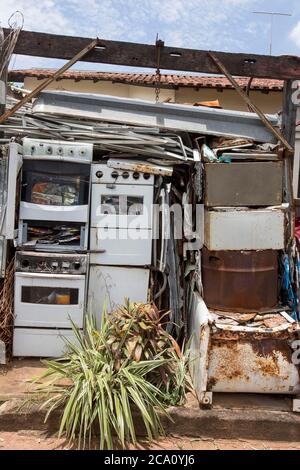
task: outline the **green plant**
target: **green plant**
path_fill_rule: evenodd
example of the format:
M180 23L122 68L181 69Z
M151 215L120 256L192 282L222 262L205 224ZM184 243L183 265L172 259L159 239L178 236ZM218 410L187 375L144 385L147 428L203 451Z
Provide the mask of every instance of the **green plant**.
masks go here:
M172 336L167 333L163 327L162 321L168 316L169 311L163 315L159 311L154 304L146 304L130 303L127 299L125 303L110 315L108 344L115 359L117 368L124 360L145 361L151 360L159 354L167 361L150 372L147 377L163 394L163 401L165 405L171 405L178 406L184 403L187 390L192 390L192 384L187 372L189 359L189 343L181 349Z
M142 418L149 440L164 434L159 415L159 411L168 416L163 400L163 392L156 387L148 378L155 370L166 365L168 361L160 354L153 355L151 360L134 361L129 357L123 361L116 361L116 353L124 347L120 343L118 349L112 348L110 338L111 320L105 318L100 332L96 331L94 319L88 319L85 336L73 324L73 329L78 344L68 343L69 351L63 358L56 360L44 361L48 369L40 378L35 393L39 398L45 400L41 407L47 409L46 421L54 409L63 408L59 434L64 435L73 442L77 437L79 447L84 447L91 442L93 431L99 431L100 448L113 449L113 433L118 437L123 447L129 442L136 444L136 437L133 413L137 410Z

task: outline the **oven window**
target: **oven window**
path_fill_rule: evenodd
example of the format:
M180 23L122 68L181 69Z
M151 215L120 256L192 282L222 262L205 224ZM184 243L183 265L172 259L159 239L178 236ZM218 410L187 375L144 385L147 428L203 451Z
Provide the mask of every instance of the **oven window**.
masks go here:
M101 214L120 215L143 215L144 202L144 198L141 196L115 195L101 195Z
M22 303L44 304L51 305L77 305L79 296L79 290L74 288L58 288L39 286L22 286L21 297Z
M22 201L35 204L58 206L75 206L88 204L89 174L89 170L88 165L73 164L65 162L34 162L30 161L30 165L28 165L29 161L25 161L23 172L22 185Z

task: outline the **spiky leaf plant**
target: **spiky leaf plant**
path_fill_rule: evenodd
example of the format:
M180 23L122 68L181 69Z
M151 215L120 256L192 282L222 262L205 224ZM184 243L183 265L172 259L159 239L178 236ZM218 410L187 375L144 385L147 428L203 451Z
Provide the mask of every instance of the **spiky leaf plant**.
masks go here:
M110 321L105 318L100 332L96 331L94 319L88 319L85 336L74 324L73 329L77 340L75 344L65 340L68 344L69 351L62 359L45 361L48 370L39 378L34 394L37 398L45 400L40 408L47 410L46 421L53 410L62 408L63 412L60 425L59 436L65 435L70 441L78 440L79 449L91 444L91 438L94 432L99 435L99 449L113 449L113 434L117 436L123 447L128 443L136 444L136 434L133 414L138 411L143 421L149 441L163 434L163 430L158 411L168 416L166 409L163 404L163 394L157 387L148 380L149 374L159 367L165 366L168 360L158 354L150 360L137 362L130 360L124 361L120 364L116 364L115 357L109 344L109 333Z

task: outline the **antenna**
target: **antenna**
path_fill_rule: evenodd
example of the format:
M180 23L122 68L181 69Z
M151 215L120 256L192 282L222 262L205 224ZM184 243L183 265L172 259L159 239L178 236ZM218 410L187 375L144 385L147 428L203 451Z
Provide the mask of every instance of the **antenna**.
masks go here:
M273 30L274 20L274 16L287 16L291 17L293 15L289 13L272 12L260 11L254 11L253 14L265 15L269 15L270 17L270 43L269 52L271 56L272 54L273 36Z

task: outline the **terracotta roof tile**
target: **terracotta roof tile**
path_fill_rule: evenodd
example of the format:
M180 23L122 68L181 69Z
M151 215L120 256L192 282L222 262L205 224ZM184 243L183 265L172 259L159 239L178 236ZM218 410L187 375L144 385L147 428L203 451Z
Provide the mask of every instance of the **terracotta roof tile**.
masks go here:
M154 86L156 81L155 74L135 73L109 72L79 71L66 71L60 78L63 79L104 81L111 81L115 83L120 83L138 85ZM213 88L232 89L233 87L225 77L188 75L161 74L161 87L182 87L205 88ZM53 69L27 69L23 70L9 70L9 81L22 81L27 77L32 77L40 79L48 78L55 73ZM271 91L283 91L283 81L272 79L253 79L251 85L251 89ZM249 81L247 77L240 77L236 79L240 86L246 87Z

